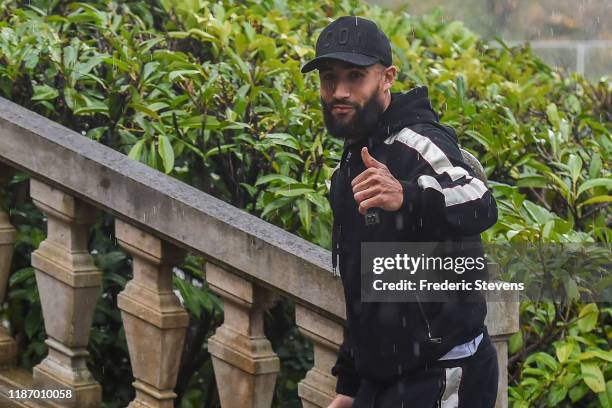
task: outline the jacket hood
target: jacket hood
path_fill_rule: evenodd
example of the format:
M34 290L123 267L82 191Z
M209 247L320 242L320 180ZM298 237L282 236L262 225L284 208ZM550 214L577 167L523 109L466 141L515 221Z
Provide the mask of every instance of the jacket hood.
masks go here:
M374 132L370 137L376 142L381 141L394 134L407 126L414 125L418 123L430 123L440 127L439 118L432 108L428 95L428 88L425 86L418 86L404 93L391 93L391 102L380 118Z

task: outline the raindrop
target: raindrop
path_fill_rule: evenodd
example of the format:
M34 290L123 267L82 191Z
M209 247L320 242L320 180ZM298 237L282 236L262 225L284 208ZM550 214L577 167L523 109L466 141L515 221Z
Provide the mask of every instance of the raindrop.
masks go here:
M402 214L397 214L396 219L396 230L403 230L403 217L400 215Z

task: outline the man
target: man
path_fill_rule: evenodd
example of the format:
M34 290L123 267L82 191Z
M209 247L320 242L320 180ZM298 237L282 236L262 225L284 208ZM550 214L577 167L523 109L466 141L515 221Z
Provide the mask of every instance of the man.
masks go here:
M303 66L302 72L319 70L321 102L325 124L330 134L346 141L340 164L332 176L330 199L334 215L333 246L333 265L336 270L337 258L344 288L347 312L347 331L332 373L337 377L337 395L329 408L430 408L435 407L492 408L496 399L498 372L496 354L484 326L486 303L481 299L475 302L422 303L408 302L360 302L360 263L362 242L470 242L482 254L479 234L497 221L497 208L491 193L463 160L453 128L438 123L438 117L431 107L426 86L418 87L406 93L391 93L390 89L397 75L397 68L393 66L389 40L373 21L346 15L329 24L318 38L315 58Z

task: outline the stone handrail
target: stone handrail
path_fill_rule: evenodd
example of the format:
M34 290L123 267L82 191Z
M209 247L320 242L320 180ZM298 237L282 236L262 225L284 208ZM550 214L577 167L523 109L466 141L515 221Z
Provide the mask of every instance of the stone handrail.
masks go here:
M101 284L101 271L97 270L87 248L86 231L102 210L114 216L116 236L120 244L133 258L133 276L118 299L127 338L136 396L130 407L172 407L178 366L189 316L172 291L172 267L179 264L187 251L202 255L207 259L206 278L211 289L223 299L225 320L209 342L221 403L225 407L270 407L279 361L263 332L263 313L281 295L296 301L296 325L314 344L314 365L297 389L305 407L325 407L334 396L335 378L329 373L341 341L345 310L342 283L331 274L329 252L279 228L85 137L0 97L0 173L1 163L31 174L31 197L47 218L48 237L32 255L45 323L49 354L34 370L30 378L15 368L16 344L5 330L0 332L0 402L8 388L70 389L72 398L51 400L51 406L100 407L101 389L85 366L90 327ZM516 304L500 303L494 306L486 322L500 353L501 373L505 372L505 342L508 335L517 330L518 310ZM6 215L0 210L0 290L6 286L15 234ZM498 406L505 406L506 388L502 380ZM20 406L47 406L25 401Z

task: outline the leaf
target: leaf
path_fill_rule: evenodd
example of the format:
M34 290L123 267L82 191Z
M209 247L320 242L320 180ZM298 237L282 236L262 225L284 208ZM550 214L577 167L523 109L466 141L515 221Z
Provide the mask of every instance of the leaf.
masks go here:
M301 223L305 227L306 232L310 232L312 219L311 208L310 204L308 200L304 198L298 200L298 213Z
M560 118L558 112L557 106L553 103L551 103L547 106L546 111L546 112L549 122L556 128L558 128L560 124Z
M591 359L592 358L596 358L612 363L612 352L610 351L602 350L598 349L594 349L592 350L588 350L580 354L578 358L581 360Z
M214 42L218 39L212 35L201 30L199 29L193 28L188 30L189 34L199 37L200 37L201 40Z
M155 169L158 169L158 157L157 150L154 145L150 147L152 148L148 149L147 165Z
M592 158L590 162L588 173L589 178L595 178L599 173L601 169L602 163L601 157L599 153L595 153Z
M569 156L568 165L572 181L575 185L580 175L582 168L583 163L581 159L578 155L572 154Z
M569 397L572 402L576 402L583 398L589 391L589 388L582 382L572 388L569 392Z
M272 201L265 206L262 212L261 217L263 218L270 212L282 207L286 205L291 200L288 198L282 197Z
M582 194L582 193L591 188L598 187L605 187L609 190L612 190L612 178L595 178L597 179L592 179L582 183L578 189L578 195Z
M35 274L33 267L26 267L16 271L12 273L9 279L9 287L13 287L29 279L34 278Z
M74 112L75 115L83 115L97 113L102 113L108 116L108 106L104 102L96 100L92 100L88 98L84 98L86 103L86 106L75 109Z
M196 70L177 70L171 72L168 77L170 81L174 81L177 77L181 79L186 79L183 77L187 76L190 76L195 75L200 73L200 71Z
M580 295L579 294L579 289L577 284L575 280L571 278L568 278L564 283L568 299L578 299Z
M128 105L128 106L151 117L156 120L160 120L160 118L158 114L153 110L146 106L140 103L133 102Z
M547 186L547 179L543 176L528 176L526 177L521 177L521 178L517 180L516 185L520 187L530 187L543 188Z
M313 192L315 191L309 188L296 188L298 189L288 190L280 190L275 192L275 194L286 197L291 197L300 196L309 193Z
M535 356L534 360L540 364L547 366L548 368L552 370L556 370L558 366L558 364L556 360L550 355L544 352L539 352L541 353L537 353L533 356Z
M567 395L568 391L566 387L559 383L553 384L548 393L548 406L551 407L557 406L560 402L564 400Z
M557 358L561 364L567 362L574 348L574 343L568 342L566 342L555 347L555 351Z
M104 270L115 266L126 259L125 253L118 251L114 251L103 254L101 254L95 257L95 262L98 268Z
M146 140L142 139L133 145L128 154L128 157L134 160L139 161L140 161L141 156L143 148L145 141Z
M530 201L523 201L523 205L529 213L534 221L535 221L539 224L546 224L546 222L553 219L554 215L544 208Z
M160 63L156 61L153 61L146 63L143 68L142 80L143 82L147 82L148 78L154 73L155 73L160 64Z
M72 75L74 82L84 77L91 72L93 68L100 64L108 55L99 54L91 58L85 62L75 64L74 71L70 74Z
M286 133L272 133L266 135L266 138L274 139L276 144L280 144L294 149L299 150L299 144L297 140L291 135Z
M25 324L24 326L25 332L28 338L31 339L41 327L43 322L42 315L42 311L38 308L32 308L28 314L25 320Z
M279 174L270 174L259 177L256 182L254 186L259 186L259 185L268 183L274 181L279 181L284 183L285 184L294 184L298 183L298 181L288 176L283 175Z
M582 363L580 367L584 383L594 392L597 393L604 392L606 389L606 384L604 380L603 374L600 368L597 364L593 363Z
M131 66L126 63L125 62L113 57L105 57L107 58L103 58L103 61L114 69L118 68L120 70L126 73L130 73L131 71Z
M510 354L514 354L522 348L524 343L522 331L519 331L510 336L508 344L508 351Z
M597 305L593 302L582 307L579 313L579 319L577 324L581 332L583 333L592 331L596 326L598 321L599 313Z
M612 408L612 381L608 381L606 384L606 391L598 394L598 398L602 408Z
M174 166L175 157L173 148L171 143L168 137L164 135L160 135L158 138L158 149L164 168L165 173L168 174L171 172Z
M85 100L81 94L73 88L67 87L64 90L64 96L67 106L73 111L77 110L78 108L86 106Z
M54 88L47 85L33 85L34 94L31 99L40 101L45 100L52 100L59 96L59 92Z
M588 199L584 201L579 204L579 207L586 205L588 205L602 203L612 202L612 196L610 195L599 195L601 196L596 196Z

